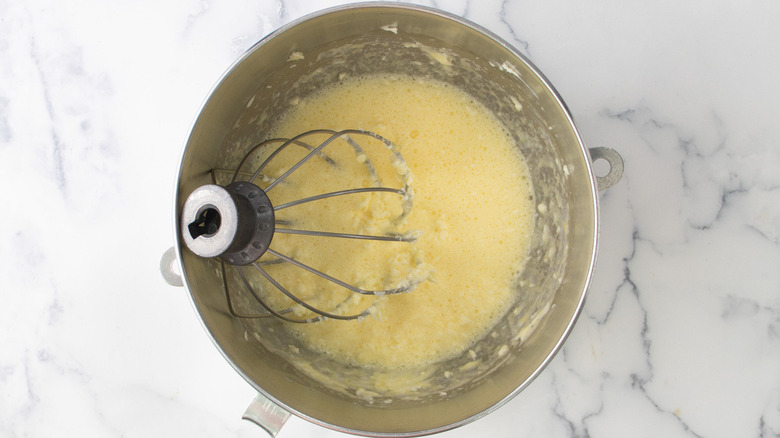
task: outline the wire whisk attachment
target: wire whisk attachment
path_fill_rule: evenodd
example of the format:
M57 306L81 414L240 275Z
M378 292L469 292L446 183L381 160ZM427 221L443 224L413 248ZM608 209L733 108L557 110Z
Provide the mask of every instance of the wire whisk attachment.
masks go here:
M265 311L251 315L236 311L228 293L228 307L234 316L245 318L276 317L292 323L314 323L325 319L350 320L366 317L376 311L375 304L385 296L410 291L426 279L423 266L412 245L419 233L403 230L404 221L412 207L411 173L397 147L389 140L373 132L351 129L338 131L317 129L288 138L272 138L256 145L243 156L227 185L207 184L196 188L185 201L181 216L181 236L186 247L200 257L215 257L223 262L223 269L234 271L249 294ZM402 248L376 247L382 242L386 245L406 245ZM362 246L347 245L345 241L362 242ZM327 266L337 271L329 273L322 266ZM359 228L351 233L348 227Z

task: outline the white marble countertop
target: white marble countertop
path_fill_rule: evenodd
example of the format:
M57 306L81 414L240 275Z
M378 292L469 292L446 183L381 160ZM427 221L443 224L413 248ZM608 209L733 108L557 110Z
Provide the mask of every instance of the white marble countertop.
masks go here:
M549 437L780 437L780 91L780 2L590 1L440 0L427 3L479 23L517 46L547 75L566 101L588 145L615 147L626 160L623 181L601 195L601 232L598 265L583 314L561 352L537 380L512 401L485 418L442 436ZM295 18L341 1L290 0L264 1L0 1L0 174L13 183L0 190L0 300L0 437L98 436L103 437L263 437L263 431L239 418L254 392L218 353L202 328L184 290L166 286L158 270L159 257L173 242L173 185L182 146L203 99L231 62L260 38ZM279 437L338 436L334 432L293 417Z

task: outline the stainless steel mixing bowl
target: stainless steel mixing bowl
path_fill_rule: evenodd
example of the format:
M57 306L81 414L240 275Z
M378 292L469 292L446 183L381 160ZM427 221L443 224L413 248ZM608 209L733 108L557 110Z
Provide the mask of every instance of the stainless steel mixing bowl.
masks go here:
M542 370L560 348L580 313L594 266L596 252L598 191L619 180L623 162L613 150L586 149L561 98L537 69L517 51L490 32L460 18L428 8L396 4L372 3L329 9L293 22L260 41L232 66L212 92L195 123L181 159L176 194L177 229L176 260L204 326L225 358L259 393L259 402L249 408L246 416L274 432L290 412L320 425L350 433L386 436L406 436L438 432L470 422L494 410L526 387ZM178 215L187 196L198 186L210 182L213 169L233 169L248 148L262 139L279 114L296 99L339 79L340 75L374 74L389 73L429 77L458 86L492 111L509 129L529 164L537 210L534 233L525 269L517 281L518 301L489 335L472 347L472 353L415 372L425 376L426 388L405 395L381 393L370 388L370 371L347 367L306 351L287 336L276 319L242 320L231 316L226 303L226 280L218 261L196 257L182 246ZM604 158L611 163L610 174L600 180L592 173L592 155Z

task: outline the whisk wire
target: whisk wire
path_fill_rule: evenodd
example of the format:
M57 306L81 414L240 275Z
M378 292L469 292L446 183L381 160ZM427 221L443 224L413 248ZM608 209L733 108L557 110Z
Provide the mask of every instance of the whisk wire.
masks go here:
M254 262L253 266L275 287L289 298L306 309L319 315L313 319L297 320L293 320L287 317L283 318L291 322L304 322L302 323L315 322L327 318L342 320L350 320L359 318L368 315L368 309L356 314L348 315L340 315L322 310L311 305L290 292L283 286L272 276L258 265Z
M395 193L403 196L407 193L404 190L400 189L385 187L368 187L366 188L357 188L332 192L304 198L275 206L273 210L278 211L287 208L306 203L338 196L361 193L372 192L386 192Z
M325 318L322 312L316 311L318 316L311 318L301 320L287 317L284 313L290 313L292 309L286 309L282 311L276 311L264 301L254 289L246 277L241 267L237 267L237 270L241 279L246 287L257 301L272 315L283 320L294 323L311 323L320 321ZM255 268L282 292L292 299L305 307L306 307L306 304L301 302L293 295L280 285L263 269L258 264L253 264Z
M327 280L358 294L367 295L374 295L378 296L401 293L409 290L415 285L411 282L409 285L397 288L378 291L366 290L347 283L325 273L303 263L292 258L286 256L269 248L268 252L277 257L291 264Z
M369 235L359 234L341 233L321 231L306 230L282 228L276 228L274 232L286 234L294 234L311 236L356 239L366 240L387 241L410 242L410 243L415 241L416 237L412 235Z
M340 137L346 134L355 133L362 133L363 131L349 129L335 132L307 155L302 158L276 179L269 184L265 189L267 193L297 170L314 156L327 146ZM292 140L296 140L300 138L320 131L319 129L315 131L309 131L292 138ZM262 169L262 167L257 170L253 176L253 179L257 177ZM273 157L269 157L267 162Z
M290 139L286 138L276 138L268 139L254 146L243 158L234 172L231 181L231 183L236 181L241 169L251 157L256 152L266 146L276 143L282 143L282 145L271 153L248 181L251 182L255 180L270 160L281 152L289 145L298 145L310 151L316 148L308 143L298 140L304 136L319 133L332 133L332 130L313 130ZM318 154L327 162L331 165L336 166L335 161L325 154Z

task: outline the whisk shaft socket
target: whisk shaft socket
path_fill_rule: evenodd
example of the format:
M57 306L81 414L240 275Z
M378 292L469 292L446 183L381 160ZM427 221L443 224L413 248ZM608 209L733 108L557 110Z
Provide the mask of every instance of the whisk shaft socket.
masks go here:
M202 257L219 257L227 263L237 265L246 265L255 261L263 255L270 245L275 229L275 219L274 210L268 197L262 189L252 183L240 181L232 183L225 187L213 184L204 185L193 191L185 202L182 213L181 234L186 246L196 254Z

